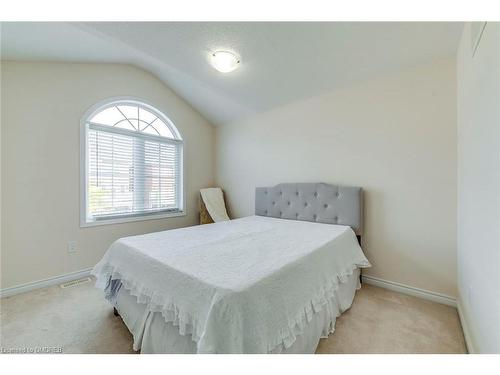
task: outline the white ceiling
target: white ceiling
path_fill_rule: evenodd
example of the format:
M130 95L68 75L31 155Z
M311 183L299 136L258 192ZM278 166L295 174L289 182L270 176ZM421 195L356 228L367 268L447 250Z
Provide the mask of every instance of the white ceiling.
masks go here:
M454 56L463 25L459 23L387 23L339 23L200 23L148 22L86 23L3 23L2 24L2 60L26 60L130 63L150 71L156 75L214 124L226 123L303 98L309 97L334 88L387 72ZM241 67L230 74L222 74L213 69L208 62L210 52L219 49L232 50L241 56Z

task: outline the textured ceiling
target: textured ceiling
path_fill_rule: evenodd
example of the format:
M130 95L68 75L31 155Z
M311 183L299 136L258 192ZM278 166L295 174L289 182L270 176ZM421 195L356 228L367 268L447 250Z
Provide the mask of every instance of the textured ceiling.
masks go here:
M221 23L187 23L157 22L149 23L112 22L106 23L2 23L2 59L107 62L130 63L151 71L214 124L226 123L297 100L380 74L455 56L462 27L460 23ZM230 74L222 74L213 69L208 62L210 52L219 49L233 50L241 56L241 67Z

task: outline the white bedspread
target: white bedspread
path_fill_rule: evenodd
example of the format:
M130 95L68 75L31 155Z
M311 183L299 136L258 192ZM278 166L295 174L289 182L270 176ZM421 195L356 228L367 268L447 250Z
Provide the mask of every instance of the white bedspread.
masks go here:
M199 353L268 353L282 343L286 349L291 346L313 314L327 306L339 284L358 267L369 267L369 263L362 252L350 227L252 216L236 220L124 238L115 241L92 272L97 278L97 286L104 289L111 279L120 279L124 287L142 303L146 303L152 312L161 312L166 321L178 326L180 335L191 334Z

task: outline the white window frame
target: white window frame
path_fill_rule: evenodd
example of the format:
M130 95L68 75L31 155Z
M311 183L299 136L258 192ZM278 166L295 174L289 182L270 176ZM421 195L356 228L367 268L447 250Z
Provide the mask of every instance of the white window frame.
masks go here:
M86 111L80 122L80 227L87 227L132 222L186 216L186 200L184 175L184 158L185 142L177 128L170 119L154 106L142 99L133 97L123 96L125 97L113 97L99 102ZM158 116L164 123L168 125L180 145L180 155L179 166L180 170L179 193L179 209L174 212L158 212L131 214L118 217L103 218L99 220L88 220L87 213L88 192L87 188L88 176L88 162L87 145L89 125L89 119L99 112L113 106L126 104L143 108ZM113 132L121 133L120 129L113 129ZM142 134L147 138L147 134ZM103 128L107 127L103 124Z

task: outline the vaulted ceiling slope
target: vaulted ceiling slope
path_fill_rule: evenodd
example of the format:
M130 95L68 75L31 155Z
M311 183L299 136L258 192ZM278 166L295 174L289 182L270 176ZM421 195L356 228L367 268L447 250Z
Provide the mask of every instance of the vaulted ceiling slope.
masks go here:
M2 25L2 60L17 60L129 63L151 71L215 125L229 123L253 114L380 74L455 56L462 28L462 23L385 22L377 23L332 22L326 23L286 23L124 22L68 23L4 23ZM228 74L219 73L210 66L208 59L211 52L220 49L236 51L241 57L241 68Z

